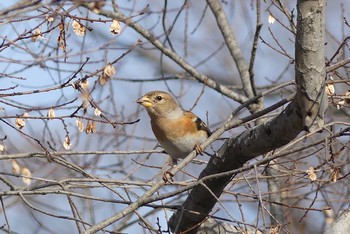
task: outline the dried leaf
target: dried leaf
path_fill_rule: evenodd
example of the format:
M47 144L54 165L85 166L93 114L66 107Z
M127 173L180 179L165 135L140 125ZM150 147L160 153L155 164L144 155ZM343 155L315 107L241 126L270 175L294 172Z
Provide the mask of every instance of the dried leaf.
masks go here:
M89 9L90 7L94 13L98 14L103 6L105 6L106 1L104 0L100 0L93 2L89 2L88 5Z
M333 84L327 84L326 87L326 92L328 96L333 96L335 93L335 88Z
M41 30L40 28L36 28L33 33L32 40L31 38L32 42L34 42L38 39L44 39L44 36L43 38Z
M77 118L76 122L78 129L79 132L83 132L84 130L84 125L82 121L78 119Z
M25 122L24 119L20 118L16 118L16 119L15 123L17 128L20 129L21 129L25 126Z
M82 99L82 107L84 114L86 114L89 106L90 101L90 97L88 92L83 92L81 97Z
M92 122L92 133L95 133L96 131L96 126L95 122Z
M121 29L121 27L119 21L115 20L113 20L111 26L110 25L110 30L111 34L115 35L120 33Z
M56 116L55 117L55 112L53 108L50 108L47 114L47 117L50 118L55 118Z
M81 81L81 84L80 84L83 89L86 90L89 88L89 83L87 79L85 79Z
M73 20L72 25L74 31L77 36L84 36L86 32L86 27L77 21L75 20Z
M47 14L45 16L47 21L49 22L53 22L54 18L51 16Z
M330 180L334 183L336 182L339 176L339 168L333 168L333 169L330 176Z
M58 27L60 31L59 34L58 38L57 41L58 39L58 44L59 48L63 50L65 53L66 49L65 31L65 27L63 22L62 20Z
M276 20L270 13L268 17L268 22L269 24L273 24Z
M309 173L309 178L311 181L315 181L317 178L316 174L314 173L310 174Z
M64 29L64 24L61 22L58 27L60 31L63 31Z
M91 121L88 121L86 128L86 134L95 133L96 131L96 129L95 122Z
M100 116L102 112L101 111L100 109L96 108L95 107L94 113L96 116Z
M63 35L64 34L60 34L58 38L58 44L59 48L63 50L64 52L66 49L66 44L65 39Z
M16 119L15 123L17 128L22 129L25 125L25 120L22 118L16 118ZM26 111L22 116L26 118L27 117L29 117L29 115Z
M280 229L280 226L276 225L278 226L271 226L269 230L269 234L279 234L280 232L279 233Z
M20 174L21 170L21 169L19 165L16 160L12 160L12 173L15 174Z
M85 132L87 133L85 134L90 134L91 132L91 123L92 122L88 121Z
M100 85L104 86L108 81L109 79L108 75L107 77L104 73L99 76L99 81Z
M67 136L66 136L64 141L63 146L66 150L69 150L71 146L72 145L69 137Z
M315 181L317 178L317 176L313 167L310 167L307 171L306 169L306 173L307 173L309 178L311 181Z
M115 70L114 66L113 66L110 64L108 65L104 68L104 71L103 71L106 76L110 78L111 77L115 75L116 74L116 70Z
M31 177L32 175L31 171L27 168L23 168L21 169L21 173L24 177L23 176L22 180L25 184L29 186L30 185L32 180L28 177Z

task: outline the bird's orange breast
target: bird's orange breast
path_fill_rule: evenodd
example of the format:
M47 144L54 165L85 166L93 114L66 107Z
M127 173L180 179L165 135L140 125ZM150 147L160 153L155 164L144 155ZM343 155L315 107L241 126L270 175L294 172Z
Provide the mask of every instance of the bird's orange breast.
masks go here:
M189 118L181 118L181 120L176 119L174 120L164 119L160 118L155 121L151 120L152 129L158 141L170 140L176 140L176 139L189 134L197 134L198 132L196 124Z

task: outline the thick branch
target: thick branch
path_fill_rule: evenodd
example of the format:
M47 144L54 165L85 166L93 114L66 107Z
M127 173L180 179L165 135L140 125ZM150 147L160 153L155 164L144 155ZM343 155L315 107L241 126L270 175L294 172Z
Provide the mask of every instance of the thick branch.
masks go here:
M350 206L349 208L342 212L334 222L329 225L326 229L324 233L327 234L331 234L346 233L350 233Z
M273 201L277 203L272 203L272 202L269 204L270 210L271 215L270 220L271 225L280 225L284 223L285 217L284 207L278 204L283 204L282 193L280 193L282 183L281 178L278 177L280 169L280 164L279 166L277 162L272 161L269 166L266 170L266 175L270 176L272 178L267 181L267 184L269 193L269 197L270 201ZM285 233L282 228L281 233Z
M296 73L297 93L297 99L300 106L303 119L304 130L312 131L323 126L324 124L323 117L328 104L327 100L327 96L325 92L325 76L324 41L325 24L324 13L324 9L325 5L324 0L299 0L297 5L298 13L298 19L295 56L296 62L295 69Z

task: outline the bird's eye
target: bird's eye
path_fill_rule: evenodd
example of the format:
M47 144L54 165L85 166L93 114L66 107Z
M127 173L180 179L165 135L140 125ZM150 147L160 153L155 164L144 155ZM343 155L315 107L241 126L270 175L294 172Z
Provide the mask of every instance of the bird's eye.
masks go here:
M158 95L157 97L156 95L156 99L159 101L163 100L162 99L162 96Z

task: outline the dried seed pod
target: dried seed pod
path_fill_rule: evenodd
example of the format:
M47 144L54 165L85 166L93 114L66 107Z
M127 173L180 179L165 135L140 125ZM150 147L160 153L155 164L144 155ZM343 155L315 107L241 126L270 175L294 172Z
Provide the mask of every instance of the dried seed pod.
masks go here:
M100 109L96 108L95 107L94 113L96 116L100 116L102 113Z
M310 167L307 171L306 169L306 173L307 173L309 178L311 181L315 181L317 178L317 176L313 167Z
M116 70L114 66L110 64L108 64L104 69L104 71L103 71L105 75L109 77L109 78L115 75L116 74Z
M84 125L82 121L78 119L77 118L76 122L78 129L79 132L83 132L84 128Z
M119 21L115 20L113 20L111 26L110 25L110 30L111 34L115 35L120 33L121 29L121 27Z
M31 171L27 168L22 168L21 170L21 174L25 177L22 178L22 180L25 184L29 186L31 183L32 179L28 177L31 177L32 175Z
M77 21L75 20L73 20L72 25L74 31L77 36L84 36L86 32L86 27Z
M55 118L56 117L55 112L53 108L50 108L47 114L47 117L50 118Z
M71 146L72 145L69 137L67 136L66 135L64 142L63 143L63 147L67 150L69 150Z

